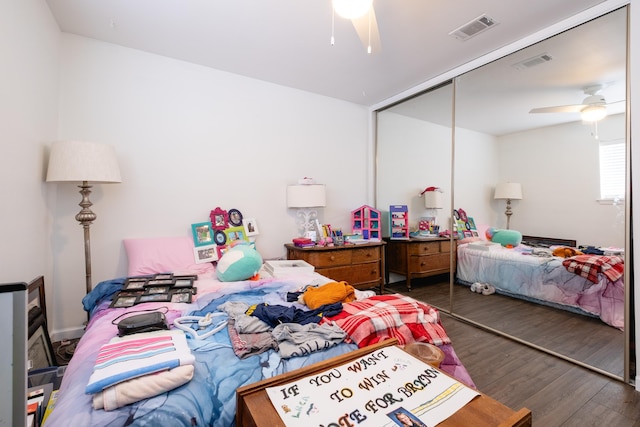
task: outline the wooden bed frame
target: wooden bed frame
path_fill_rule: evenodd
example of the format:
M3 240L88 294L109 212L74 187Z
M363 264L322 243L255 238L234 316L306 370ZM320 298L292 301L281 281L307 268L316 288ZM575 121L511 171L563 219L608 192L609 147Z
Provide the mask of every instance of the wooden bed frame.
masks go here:
M528 236L522 235L522 243L530 246L539 247L548 247L556 245L563 246L573 247L574 248L578 246L576 240L566 239L553 238L533 236Z

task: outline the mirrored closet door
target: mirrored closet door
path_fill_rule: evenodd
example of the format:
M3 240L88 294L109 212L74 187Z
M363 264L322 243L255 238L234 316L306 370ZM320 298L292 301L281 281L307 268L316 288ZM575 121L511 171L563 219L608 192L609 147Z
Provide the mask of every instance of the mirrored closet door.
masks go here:
M621 153L623 165L628 151L626 96L627 9L622 8L516 52L457 77L453 81L380 111L377 115L377 157L376 208L386 212L392 204L408 204L415 228L418 217L436 215L442 229L449 228L454 211L461 209L473 219L480 233L488 226L507 229L506 200L493 198L498 183L520 183L523 197L511 202L510 228L528 236L573 240L579 245L626 249L628 237L628 207L623 198L602 194L600 157L613 148ZM525 300L502 295L486 296L470 292L469 283L459 284L453 272L448 283L422 279L413 282L413 287L428 302L442 310L616 378L628 378L628 331L609 325L598 318L563 310L531 299ZM586 106L595 98L606 103L607 117L594 122L585 122L574 105ZM430 185L443 189L444 208L440 210L426 210L419 192ZM626 299L624 279L618 293L617 298ZM456 270L457 256L452 256L452 272ZM625 167L623 181L628 184L628 172ZM391 282L405 278L391 276ZM617 316L624 322L624 311Z

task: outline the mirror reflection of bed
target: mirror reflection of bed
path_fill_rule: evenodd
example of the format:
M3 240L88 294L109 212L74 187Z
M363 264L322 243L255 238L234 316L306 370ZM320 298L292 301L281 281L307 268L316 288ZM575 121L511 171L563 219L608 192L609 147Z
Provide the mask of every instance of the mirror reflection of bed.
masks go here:
M609 102L625 100L626 32L626 9L621 9L458 76L449 84L378 112L378 134L377 207L382 210L386 206L410 200L410 216L429 215L417 194L422 188L431 185L443 188L445 205L437 214L441 229L447 228L453 208L463 208L478 224L506 228L505 201L492 199L497 183L510 181L522 183L523 198L512 202L511 228L531 236L546 236L577 241L577 245L624 249L626 245L625 220L627 208L621 200L600 201L598 151L601 144L626 143L624 101L607 107L610 115L596 124L582 123L578 114L529 114L531 108L581 103L586 85L603 84L601 93ZM454 275L413 279L411 295L469 320L588 366L619 379L625 376L625 333L617 326L612 326L596 316L537 303L532 297L527 301L498 293L487 295L470 292L469 283L460 284ZM400 140L410 155L402 156L402 179L390 171L398 166L398 158L391 159L388 152L399 149ZM530 68L522 67L522 62L546 53L552 60ZM402 276L394 276L390 288L406 292ZM452 133L452 107L456 126ZM455 92L455 104L450 100Z

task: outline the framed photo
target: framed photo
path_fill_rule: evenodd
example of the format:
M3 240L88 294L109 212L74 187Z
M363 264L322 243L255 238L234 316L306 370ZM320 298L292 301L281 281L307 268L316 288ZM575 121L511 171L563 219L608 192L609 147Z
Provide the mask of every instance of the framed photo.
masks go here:
M253 236L259 234L257 223L255 218L245 218L247 219L243 219L242 223L245 231L246 236Z
M193 287L193 279L189 278L176 278L176 279L173 286L175 288L189 288Z
M192 293L190 289L181 289L179 290L175 290L171 292L171 302L174 303L191 303L192 297Z
M144 294L139 296L137 303L154 302L169 302L170 300L170 294L168 293L157 293L155 294Z
M243 222L243 216L241 212L237 209L230 209L228 212L229 223L233 226L241 226Z
M145 287L162 286L169 286L173 285L174 281L174 279L164 279L162 280L150 280L146 283Z
M45 292L44 277L40 276L29 283L28 288L28 311L35 307L39 307L46 321L46 309Z
M46 322L44 316L40 315L33 324L29 325L29 333L27 349L28 349L28 359L31 363L30 369L39 369L57 365L57 361L54 357L54 350L46 328Z
M210 221L214 230L225 230L228 226L229 219L227 211L220 208L221 207L217 207L210 212Z
M248 238L246 236L244 228L245 227L239 226L235 227L231 227L224 230L224 232L227 237L227 244L239 240L244 240L248 241Z
M120 292L120 293L116 295L111 304L110 307L115 308L125 308L130 307L136 304L138 299L142 294L141 292L133 293L135 292L128 293L124 293Z
M168 293L170 289L170 286L151 286L146 288L146 294L153 294Z
M196 264L201 264L218 260L218 256L217 245L213 244L215 245L210 245L198 247L194 248L194 252L195 260Z
M142 290L147 283L147 279L141 280L137 280L127 279L124 284L122 289L125 290L129 291L134 290Z
M167 273L169 274L157 274L154 276L154 280L169 280L173 279L173 274L171 273Z
M194 244L196 247L209 245L214 243L213 236L213 228L211 222L205 222L201 223L192 224L192 229Z

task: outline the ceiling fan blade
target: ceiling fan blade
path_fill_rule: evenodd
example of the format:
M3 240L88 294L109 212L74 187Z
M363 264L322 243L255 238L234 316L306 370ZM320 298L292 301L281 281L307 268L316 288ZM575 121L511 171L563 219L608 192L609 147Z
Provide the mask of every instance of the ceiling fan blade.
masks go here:
M351 21L365 49L371 46L371 53L376 53L381 51L381 45L377 22L375 14L375 10L372 5L370 12L357 19L352 19Z
M579 112L586 106L582 104L577 105L571 105L559 106L545 107L531 109L529 113L566 113Z

